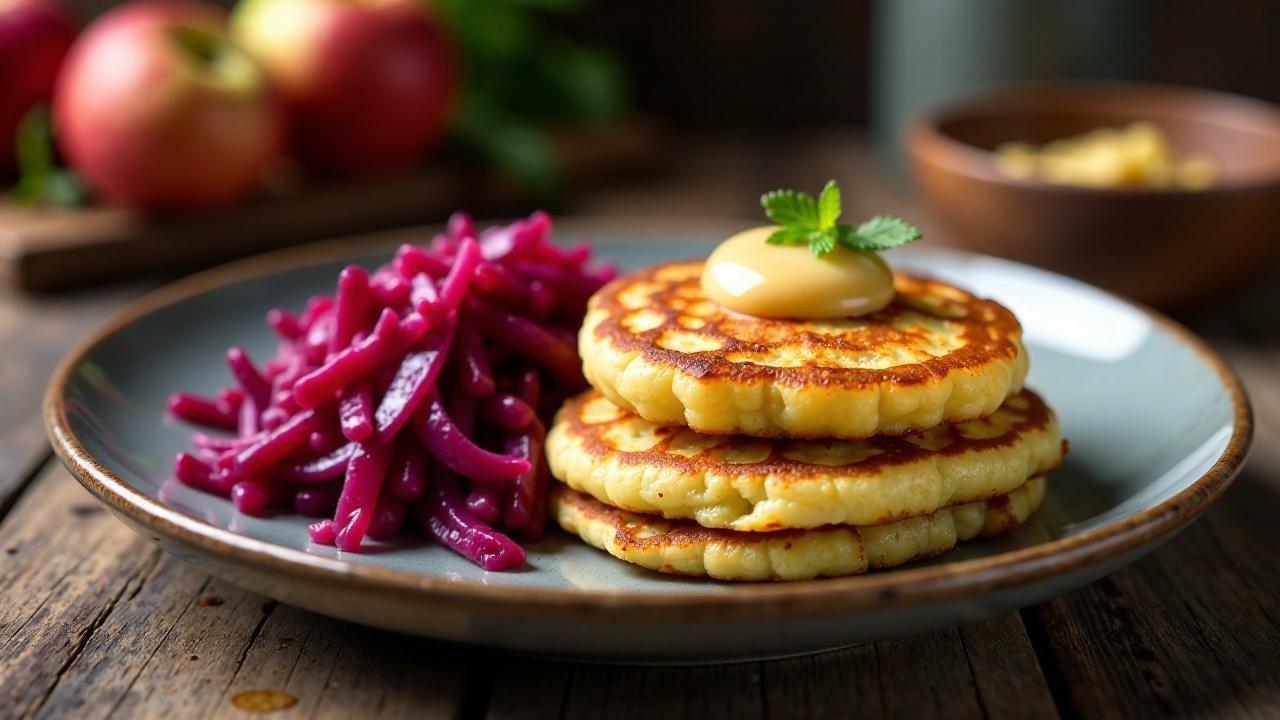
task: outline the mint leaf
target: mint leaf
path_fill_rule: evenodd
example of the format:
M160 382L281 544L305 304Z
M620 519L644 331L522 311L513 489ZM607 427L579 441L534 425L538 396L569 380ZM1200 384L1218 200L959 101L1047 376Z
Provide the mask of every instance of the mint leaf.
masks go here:
M783 227L773 232L766 240L767 244L780 245L785 245L798 244L804 242L808 242L807 237L807 231L793 227Z
M817 202L806 193L791 190L782 189L765 193L761 198L761 204L767 216L774 222L783 226L794 226L801 229L814 230L819 229L819 214Z
M833 228L841 213L841 192L837 183L833 180L829 180L821 191L818 201L819 228L825 230Z
M778 245L807 244L810 251L815 257L822 257L831 252L839 245L855 250L867 252L888 249L917 240L921 236L917 229L899 218L888 216L877 216L855 227L846 223L838 223L842 210L840 188L834 180L828 180L817 199L803 192L786 189L775 190L761 195L761 204L767 216L781 227L770 234L766 240L768 244Z
M819 258L831 252L835 249L837 242L834 232L830 230L810 231L806 237L811 254Z
M841 244L852 249L862 251L876 251L889 249L916 241L921 237L919 230L900 218L884 215L874 217L853 228L845 223L837 227L837 235Z

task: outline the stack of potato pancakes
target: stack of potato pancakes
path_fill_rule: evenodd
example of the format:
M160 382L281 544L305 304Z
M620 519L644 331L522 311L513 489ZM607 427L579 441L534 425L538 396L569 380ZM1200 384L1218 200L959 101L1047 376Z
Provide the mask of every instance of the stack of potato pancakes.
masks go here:
M961 540L1009 533L1039 507L1045 492L1045 474L1059 466L1065 448L1054 414L1037 395L1021 387L1029 365L1017 319L1005 307L940 282L896 274L896 300L882 311L856 318L822 321L765 319L735 314L708 300L700 287L701 262L660 265L611 282L592 298L578 343L591 389L565 404L547 438L547 459L558 482L552 493L552 513L564 529L621 559L658 571L728 580L793 580L854 574L945 553Z

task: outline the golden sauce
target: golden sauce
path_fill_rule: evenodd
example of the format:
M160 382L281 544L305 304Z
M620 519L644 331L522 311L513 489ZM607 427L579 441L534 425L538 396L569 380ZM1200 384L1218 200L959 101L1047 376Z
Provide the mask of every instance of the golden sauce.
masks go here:
M894 297L893 275L878 254L839 247L820 258L813 256L806 245L768 245L765 240L778 227L766 226L741 232L724 241L707 259L700 282L708 298L731 310L756 317L822 319L856 316L874 312L890 304Z

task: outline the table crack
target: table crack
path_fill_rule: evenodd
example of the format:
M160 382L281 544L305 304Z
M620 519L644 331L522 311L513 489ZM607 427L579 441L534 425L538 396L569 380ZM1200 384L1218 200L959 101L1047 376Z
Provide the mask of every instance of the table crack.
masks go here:
M295 655L285 679L284 687L287 688L292 684L293 677L298 665L302 658L307 646L311 639L316 623L316 616L312 615L305 634L299 646L298 653Z
M24 717L35 717L48 702L66 674L83 653L88 644L135 582L140 587L159 562L159 551L153 551L148 559L130 574L117 593L103 606L86 627L78 633L67 658L57 671L51 683L37 703L26 713ZM137 596L135 591L129 598Z
M268 620L274 612L278 605L276 600L268 600L263 604L260 617L236 660L235 668L222 692L220 697L224 697L233 685L238 677L250 651L260 636Z
M5 520L21 498L54 458L52 448L46 447L45 451L39 458L20 478L9 492L0 496L0 521Z
M989 718L993 716L987 706L984 696L978 684L978 678L973 664L973 660L969 652L964 632L957 627L954 631L960 643L962 652L966 661L966 666L970 677L970 681L979 709L984 717Z
M756 674L760 687L759 691L760 713L760 717L764 720L768 720L770 716L767 694L766 677L766 662L759 662L754 665L756 665Z
M63 573L51 584L48 592L32 611L10 634L6 642L12 642L40 612L55 594L69 576L77 572L88 556L81 556L76 562Z
M340 664L343 653L343 647L338 647L332 657L328 672L316 698L315 705L312 709L309 718L313 720L318 716L326 695L333 680L333 676Z
M1063 668L1052 646L1044 619L1042 606L1034 606L1021 609L1018 614L1024 626L1059 718L1073 719L1079 717L1071 697L1070 688Z
M120 695L116 698L106 716L114 717L119 707L129 695L137 681L145 671L174 630L180 623L194 603L189 602L183 610L173 621L151 651L146 660L139 666L138 670L131 679L128 685ZM195 598L199 597L212 581L212 577L208 576L195 593Z

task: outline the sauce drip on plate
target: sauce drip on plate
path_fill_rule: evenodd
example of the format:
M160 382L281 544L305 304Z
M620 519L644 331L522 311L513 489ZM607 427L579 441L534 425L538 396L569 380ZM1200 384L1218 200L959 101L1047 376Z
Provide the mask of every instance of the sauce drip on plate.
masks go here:
M737 233L721 244L707 259L702 276L702 288L708 298L733 311L756 317L826 319L863 315L885 308L894 298L893 274L878 254L839 247L820 258L813 255L805 245L770 245L765 241L777 226L765 226Z

